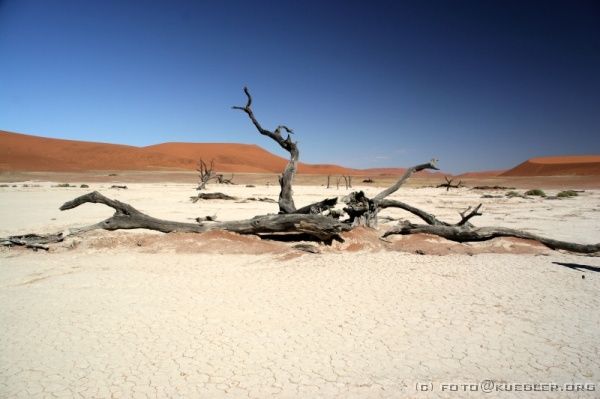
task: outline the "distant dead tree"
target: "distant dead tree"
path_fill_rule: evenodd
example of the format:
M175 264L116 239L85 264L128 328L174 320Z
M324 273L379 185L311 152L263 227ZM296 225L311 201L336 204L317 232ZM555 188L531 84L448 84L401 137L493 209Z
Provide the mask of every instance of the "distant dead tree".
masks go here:
M352 176L348 175L347 176L343 176L345 181L346 189L352 188Z
M344 180L345 188L347 189L352 188L351 181L351 176L341 175L342 176L338 176L336 182L336 188L339 189L339 186L342 179Z
M476 227L471 222L472 218L481 215L481 204L460 213L460 220L454 223L441 220L432 214L401 201L389 198L415 173L429 169L438 170L436 159L406 169L394 184L370 198L362 191L348 193L342 200L345 205L342 211L334 208L338 201L337 197L327 199L298 208L294 205L292 185L299 157L298 144L291 139L291 129L282 124L272 131L263 128L254 115L252 108L252 98L248 89L243 88L247 99L246 105L233 107L246 113L260 134L271 138L290 154L290 159L279 179L281 188L278 203L280 213L260 215L245 220L209 221L204 217L194 223L165 220L152 217L125 203L107 197L96 191L78 197L63 204L59 210L70 210L87 203L102 204L114 209L115 213L111 217L91 225L44 235L33 234L17 235L0 238L0 245L10 246L20 245L35 249L49 250L47 245L63 241L66 237L78 235L94 230L148 229L165 233L176 232L200 233L213 230L221 230L244 234L250 234L269 238L285 236L287 240L304 241L308 238L330 244L333 240L344 241L342 234L360 226L376 229L379 211L389 208L402 209L419 218L422 222L418 224L406 220L386 231L382 237L398 234L405 235L421 233L435 235L457 242L478 242L500 237L513 237L536 241L551 249L590 254L600 253L600 244L583 244L561 241L537 235L526 231L503 227ZM213 162L208 166L201 160L199 167L201 188L214 176ZM363 182L373 182L370 178ZM346 179L348 187L351 180Z
M329 189L330 187L330 180L331 176L329 174L327 177L327 187L325 187Z
M231 177L228 179L224 178L224 175L222 174L218 174L217 177L217 183L222 184L226 184L233 185L236 183L233 183L234 174L232 173Z
M453 177L452 179L449 179L446 175L445 177L446 183L443 183L437 186L438 188L445 187L447 192L451 188L460 188L462 185L462 180L460 180L457 184L453 185L452 182L454 181Z
M206 189L206 185L210 180L214 180L220 184L228 184L233 185L234 174L232 174L230 178L225 178L223 174L217 174L214 170L214 160L211 160L209 165L206 164L203 159L200 159L198 163L197 170L199 174L199 180L198 187L195 189L199 191Z
M199 175L199 179L198 186L196 190L200 191L205 189L207 184L210 180L217 179L217 175L214 171L214 160L210 160L210 166L205 163L203 159L199 159L196 170L198 171Z

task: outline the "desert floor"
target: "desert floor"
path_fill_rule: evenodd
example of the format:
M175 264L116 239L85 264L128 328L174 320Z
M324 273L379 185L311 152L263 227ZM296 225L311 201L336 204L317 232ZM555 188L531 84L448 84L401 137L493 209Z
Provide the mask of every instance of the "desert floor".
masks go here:
M553 251L524 241L500 239L484 243L456 244L432 237L391 237L386 243L377 236L396 221L383 221L379 231L359 230L348 234L344 243L321 247L319 255L297 251L291 244L221 233L166 235L142 231L120 232L95 231L66 241L47 252L12 248L0 249L0 398L64 397L103 398L324 397L396 398L531 397L596 398L600 392L600 258ZM78 188L58 188L50 181L23 181L0 188L0 236L32 232L52 232L93 223L111 215L111 208L89 204L63 213L57 209L64 202L93 189L128 203L153 216L188 222L199 216L216 215L220 221L276 212L277 204L243 200L249 197L278 197L277 183L253 187L209 185L209 189L237 196L241 201L188 201L195 192L193 183L127 182L128 190L109 189L112 183L88 178L70 182ZM506 190L492 191L403 187L392 197L419 206L449 221L458 220L458 211L482 201L484 215L472 221L477 225L518 227L559 239L587 243L600 242L600 190L585 190L578 197L560 200L504 197ZM298 207L328 196L342 196L351 190L304 185L294 188ZM557 384L540 386L555 392L500 392L515 384ZM384 210L380 216L416 220L400 210ZM373 187L356 187L372 195L379 191ZM463 387L443 384L473 384L467 394ZM486 194L500 197L480 198Z

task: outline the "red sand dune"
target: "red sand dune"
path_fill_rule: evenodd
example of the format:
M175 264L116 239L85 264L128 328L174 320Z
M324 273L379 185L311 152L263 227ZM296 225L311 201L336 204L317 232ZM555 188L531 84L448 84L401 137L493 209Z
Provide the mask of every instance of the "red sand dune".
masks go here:
M256 145L229 143L165 143L144 147L57 139L0 131L0 171L61 171L116 170L195 170L198 160L202 158L208 162L213 158L217 172L263 173L281 173L288 160L273 154ZM600 155L581 156L534 158L506 172L496 171L465 173L459 177L532 176L569 175L600 175ZM406 168L386 168L356 169L327 164L299 164L299 173L326 175L360 175L367 176L398 175L404 172ZM438 175L442 172L422 171L424 175Z
M463 173L456 176L458 178L485 178L496 177L502 175L507 170L487 170L489 171L469 172Z
M600 155L582 155L580 156L561 156L533 158L524 162L517 166L501 174L501 176L560 176L577 175L581 176L586 175L600 175Z
M214 159L215 169L219 172L264 173L281 173L288 160L273 154L256 145L229 143L166 143L143 147L57 139L0 131L0 171L77 171L100 170L195 170L199 158L209 162ZM399 174L403 172L404 168L370 169L362 170L327 164L309 164L299 163L299 173L328 175L362 175Z

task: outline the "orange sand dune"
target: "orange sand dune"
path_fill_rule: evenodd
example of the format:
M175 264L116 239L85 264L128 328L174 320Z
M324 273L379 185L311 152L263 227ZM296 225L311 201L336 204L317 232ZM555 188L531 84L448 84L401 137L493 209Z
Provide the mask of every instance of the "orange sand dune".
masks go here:
M0 131L0 171L75 171L98 170L194 170L199 159L203 158L206 162L215 161L215 169L220 172L263 173L280 173L288 161L255 145L228 143L167 143L144 147L78 141L57 139ZM351 174L355 170L333 165L319 165L299 164L299 172L304 173L333 174Z
M533 158L501 174L501 176L555 176L578 175L600 175L600 155L584 155L580 156L565 156L543 157Z
M487 170L489 171L469 172L463 173L456 176L458 178L483 178L496 177L502 175L507 170Z
M216 172L261 173L280 173L289 160L271 153L256 145L229 143L165 143L143 147L47 138L4 131L0 131L0 171L54 171L125 170L195 170L199 159L209 162L214 159ZM404 168L355 169L329 164L310 164L300 163L297 172L307 174L332 175L380 175L384 174L397 175L403 172Z

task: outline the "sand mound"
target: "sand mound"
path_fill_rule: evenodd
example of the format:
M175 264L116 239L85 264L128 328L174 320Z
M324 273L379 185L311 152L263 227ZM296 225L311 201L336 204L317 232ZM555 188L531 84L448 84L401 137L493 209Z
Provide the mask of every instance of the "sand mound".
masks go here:
M287 163L286 159L271 153L256 145L232 143L165 143L145 147L56 139L0 131L0 171L78 171L101 170L195 170L199 159L215 160L215 169L219 172L262 173L280 173ZM362 171L335 165L305 164L301 163L298 169L299 173L331 175L347 175L360 173Z
M473 172L468 172L460 174L455 177L459 178L485 178L496 177L502 175L507 170L491 170L487 171Z
M573 156L545 157L533 158L501 174L501 176L554 176L577 175L600 175L600 155L586 155L582 156Z
M0 171L28 171L69 172L103 170L134 170L138 171L151 170L195 170L199 159L209 162L214 159L216 172L263 173L281 173L288 159L271 153L256 145L233 143L166 143L143 147L47 138L4 131L0 131ZM398 175L404 172L403 168L356 169L330 164L311 164L299 163L298 172L302 174L337 175Z

